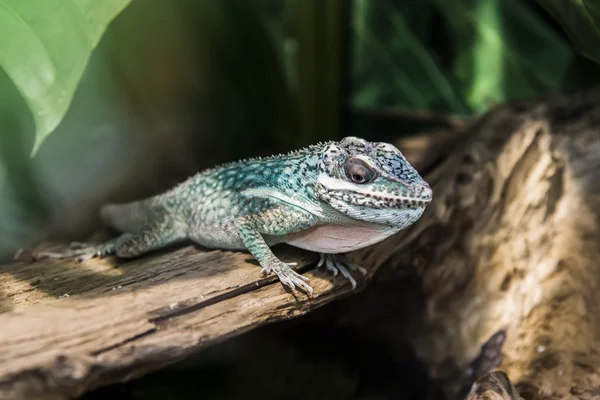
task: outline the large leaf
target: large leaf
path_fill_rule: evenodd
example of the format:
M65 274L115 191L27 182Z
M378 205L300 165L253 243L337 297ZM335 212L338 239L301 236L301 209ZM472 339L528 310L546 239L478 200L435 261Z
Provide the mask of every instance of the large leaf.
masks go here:
M49 133L53 131L65 114L92 51L98 43L108 24L129 4L132 0L0 0L0 66L4 69L28 104L36 123L36 138L34 146L34 153Z
M591 59L597 63L600 63L600 0L537 0L537 2L545 8L561 26L577 50L583 55Z

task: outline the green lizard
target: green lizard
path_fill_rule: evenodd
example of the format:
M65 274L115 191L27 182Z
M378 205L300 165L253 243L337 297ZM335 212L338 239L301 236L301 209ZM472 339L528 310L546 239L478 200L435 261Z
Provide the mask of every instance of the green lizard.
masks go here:
M308 284L308 278L294 271L290 265L278 260L269 247L282 242L322 254L319 266L324 265L337 276L338 271L356 287L356 283L348 269L366 271L336 255L365 247L381 241L418 220L432 199L432 190L396 147L387 143L368 142L357 137L347 137L340 141L321 143L284 155L244 160L227 164L199 173L165 193L143 200L121 205L107 205L100 211L105 223L125 233L101 245L74 243L72 248L61 253L40 253L39 256L59 258L77 256L78 261L113 254L127 259L181 241L190 240L208 248L247 250L257 259L265 273L275 273L282 283L293 289L300 287L312 295L313 289Z

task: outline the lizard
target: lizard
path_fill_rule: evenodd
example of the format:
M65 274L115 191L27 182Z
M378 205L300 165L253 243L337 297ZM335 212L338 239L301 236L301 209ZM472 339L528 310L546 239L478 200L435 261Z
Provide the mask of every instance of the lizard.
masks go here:
M280 242L321 254L318 267L325 265L336 277L339 272L356 288L356 282L348 270L366 272L363 268L347 261L341 254L377 243L416 222L432 199L432 189L394 145L383 142L370 142L350 135L339 141L322 142L285 154L232 162L199 172L166 192L145 199L123 204L108 204L101 208L100 215L104 223L123 233L119 236L102 244L72 242L71 248L58 252L42 252L37 255L55 258L75 257L78 262L114 254L122 258L132 258L188 239L206 248L249 251L262 267L263 274L273 273L292 290L299 288L312 295L313 290L307 277L293 270L294 263L284 263L275 256L270 248Z

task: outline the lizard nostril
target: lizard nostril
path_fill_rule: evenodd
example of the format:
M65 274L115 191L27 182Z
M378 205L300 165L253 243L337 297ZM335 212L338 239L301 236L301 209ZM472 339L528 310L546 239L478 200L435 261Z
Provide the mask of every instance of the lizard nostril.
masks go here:
M417 194L418 192L419 197L429 202L432 198L432 190L428 184L424 183L418 187Z

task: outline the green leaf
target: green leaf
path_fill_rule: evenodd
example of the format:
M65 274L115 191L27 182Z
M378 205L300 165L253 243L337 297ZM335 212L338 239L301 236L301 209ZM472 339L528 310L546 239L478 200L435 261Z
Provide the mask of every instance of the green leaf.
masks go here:
M36 136L33 153L35 153L43 141L57 126L65 114L91 54L108 25L132 0L0 0L0 65L11 79L27 103L32 113L36 126Z
M559 23L578 52L596 62L600 63L600 0L537 0L538 3L547 10L550 15Z

